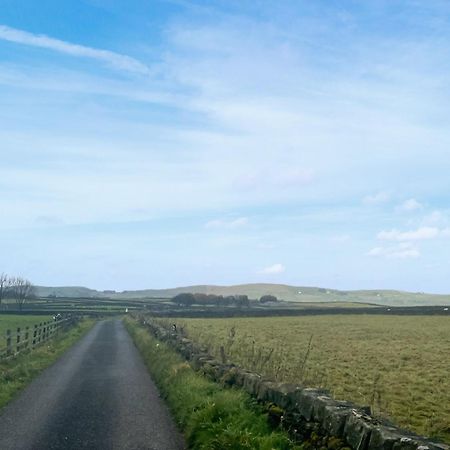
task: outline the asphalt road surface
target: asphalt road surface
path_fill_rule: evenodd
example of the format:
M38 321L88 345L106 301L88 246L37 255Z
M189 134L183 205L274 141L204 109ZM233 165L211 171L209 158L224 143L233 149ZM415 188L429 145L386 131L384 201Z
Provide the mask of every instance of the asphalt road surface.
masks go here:
M168 411L147 371L139 354L121 322L117 320L98 322L88 334L28 386L19 397L0 412L0 450L86 449L175 450L184 448L183 440L172 420Z

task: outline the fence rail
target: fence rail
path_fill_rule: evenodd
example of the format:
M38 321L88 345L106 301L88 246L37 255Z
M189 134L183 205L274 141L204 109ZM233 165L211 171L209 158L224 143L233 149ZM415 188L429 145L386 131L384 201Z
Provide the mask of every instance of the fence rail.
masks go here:
M70 317L62 319L46 321L35 324L33 326L19 327L17 329L13 330L8 329L4 338L0 338L0 360L15 356L22 352L31 350L50 339L61 330L66 330L73 325L78 322L78 317Z

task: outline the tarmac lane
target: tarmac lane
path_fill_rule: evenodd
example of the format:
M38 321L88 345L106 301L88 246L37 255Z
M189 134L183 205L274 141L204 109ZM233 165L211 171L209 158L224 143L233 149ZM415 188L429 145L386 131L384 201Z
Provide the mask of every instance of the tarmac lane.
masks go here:
M180 450L185 448L184 441L148 372L136 348L120 320L99 321L84 337L38 377L12 402L0 411L0 450L118 449L143 450Z

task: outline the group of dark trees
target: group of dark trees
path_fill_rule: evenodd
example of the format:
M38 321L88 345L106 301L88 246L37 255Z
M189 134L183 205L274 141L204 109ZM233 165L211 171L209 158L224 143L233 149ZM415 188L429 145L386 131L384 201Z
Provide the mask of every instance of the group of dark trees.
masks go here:
M172 298L172 302L173 302L180 306L189 306L194 304L201 305L225 306L248 307L250 303L247 295L234 295L226 296L210 294L202 294L198 293L194 294L190 293L181 293Z
M4 273L0 273L0 309L4 300L9 299L14 300L19 309L22 310L24 303L29 299L35 297L35 288L32 283L28 280L24 278L20 277L9 276Z
M277 297L273 295L263 295L259 300L260 303L263 303L276 302L278 301Z
M225 306L246 307L250 307L250 301L247 295L233 295L227 296L210 294L190 293L181 293L172 298L172 302L180 306L202 305ZM278 301L277 297L270 295L264 295L259 300L260 303L276 302Z

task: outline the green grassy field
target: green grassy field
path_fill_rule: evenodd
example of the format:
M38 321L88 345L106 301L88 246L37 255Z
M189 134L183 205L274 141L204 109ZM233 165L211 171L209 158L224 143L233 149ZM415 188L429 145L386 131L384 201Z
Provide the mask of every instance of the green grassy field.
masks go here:
M220 346L224 347L227 359L242 366L276 379L310 386L327 388L335 398L349 400L359 404L370 405L375 414L388 418L399 425L419 433L450 442L450 317L410 316L339 316L328 315L311 317L223 319L176 319L176 323L186 331L189 337L206 346L213 355L220 356Z
M132 319L126 317L125 324L163 396L167 402L176 421L184 433L189 448L195 450L273 450L291 450L305 448L295 445L284 431L272 429L268 422L265 412L243 391L224 388L196 373L182 357L164 343L158 341Z
M285 301L306 303L327 302L366 303L393 306L413 306L450 305L450 295L440 295L421 292L410 292L391 290L363 290L349 291L325 288L265 283L256 283L230 286L204 285L189 286L165 289L150 289L118 292L110 291L98 291L82 287L51 287L37 286L37 295L44 297L54 294L58 297L95 298L113 299L118 300L166 299L185 292L224 295L247 295L251 299L256 299L267 294L272 294Z
M49 320L53 317L52 316L40 315L0 315L0 346L1 348L2 339L4 339L7 329L9 329L14 333L17 327L25 328L27 326L31 327L35 324Z

